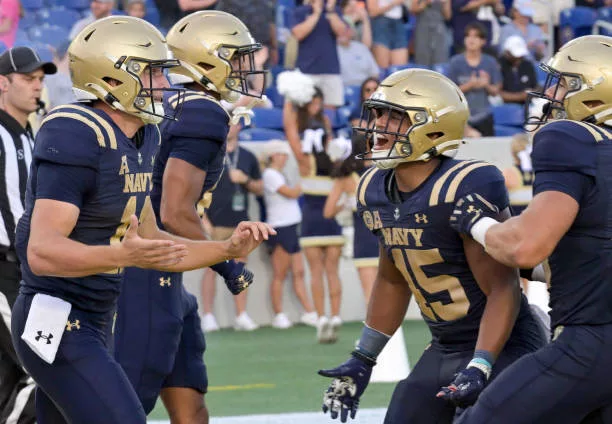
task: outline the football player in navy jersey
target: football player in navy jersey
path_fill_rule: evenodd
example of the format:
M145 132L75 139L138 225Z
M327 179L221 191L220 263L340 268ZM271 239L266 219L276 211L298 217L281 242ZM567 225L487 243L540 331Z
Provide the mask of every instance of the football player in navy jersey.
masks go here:
M478 243L452 229L448 222L456 200L468 193L477 193L499 210L497 218L503 221L508 215L508 196L501 173L497 168L484 162L450 159L461 142L469 111L465 97L454 83L440 74L427 70L411 69L397 72L388 77L364 104L361 125L354 130L364 132L372 144L371 157L376 165L362 176L357 191L358 210L366 226L379 238L380 262L362 335L350 359L336 368L318 372L334 379L324 395L323 410L344 421L355 415L360 397L367 385L378 354L403 321L410 300L413 296L432 334L432 340L408 377L397 384L386 414L385 423L431 424L452 422L457 406L464 407L473 403L489 380L518 358L544 345L544 333L531 313L525 298L521 293L517 271L492 259Z
M542 423L612 423L612 207L612 127L612 89L610 77L612 70L612 38L603 36L586 36L569 41L543 68L549 73L543 92L534 95L550 102L543 120L535 124L544 124L534 136L532 162L535 173L533 199L521 214L503 223L496 222L496 206L484 201L473 193L457 201L451 224L460 232L470 235L483 246L491 256L510 266L531 267L548 258L551 273L550 288L551 326L554 330L552 343L533 354L520 359L485 390L474 407L467 410L458 422L462 424L491 423L501 424Z
M83 103L61 106L53 110L44 120L37 136L26 198L26 210L18 225L16 236L17 252L22 265L23 281L12 315L12 337L19 359L38 384L36 396L37 422L42 423L145 423L145 413L125 373L109 352L109 335L125 267L133 266L179 272L202 267L246 254L267 237L269 227L259 223L241 223L230 240L223 242L190 241L159 230L149 196L154 157L160 142L160 134L156 124L175 114L162 106L162 95L168 92L180 94L180 90L170 89L164 71L175 66L163 35L150 24L137 18L119 16L98 20L85 28L73 41L68 51L73 85ZM147 284L139 281L129 281L125 284Z
M186 88L180 119L176 121L168 121L161 125L162 143L156 157L152 178L151 200L160 227L174 234L191 239L203 240L207 239L199 214L211 204L211 197L223 170L230 117L220 103L221 99L234 103L242 94L260 98L264 87L251 88L252 76L263 73L254 69L254 53L262 47L255 42L248 29L238 18L222 11L200 11L189 15L177 22L167 34L168 45L180 65L169 70L169 80ZM208 382L204 359L205 343L195 297L186 291L182 283L182 274L132 268L125 272L126 285L120 297L115 334L115 356L134 386L147 414L152 410L160 393L173 423L208 423L208 417L203 395L207 390ZM253 280L253 274L245 268L243 263L231 260L211 267L222 276L234 296L243 291ZM180 106L181 95L169 93L165 98L164 109L173 112Z

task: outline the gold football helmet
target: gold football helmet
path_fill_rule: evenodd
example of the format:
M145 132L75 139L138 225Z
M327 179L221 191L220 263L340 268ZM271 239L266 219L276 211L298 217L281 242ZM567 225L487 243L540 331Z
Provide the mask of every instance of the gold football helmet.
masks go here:
M153 87L153 75L156 70L178 66L178 61L171 59L171 53L163 36L153 25L141 19L125 16L111 16L94 22L83 29L72 42L68 50L71 78L77 99L84 101L100 99L113 108L139 117L146 123L159 123L163 119L174 119L177 111L171 116L164 113L162 98L165 92L182 92L182 89L159 88Z
M239 93L254 97L262 97L265 72L255 70L254 53L261 49L261 45L255 42L248 29L242 21L229 13L211 10L194 12L178 21L167 34L168 43L175 56L180 62L181 66L170 71L169 76L173 84L178 84L195 82L207 90L218 93L222 99L232 102L239 98ZM259 82L260 87L252 87ZM260 78L251 78L259 74Z
M353 127L355 131L365 133L371 150L362 156L372 153L369 158L380 168L392 168L403 162L426 161L438 155L454 156L464 136L464 130L469 114L468 104L462 92L451 80L436 72L423 69L406 69L394 73L381 82L380 86L364 103L359 127ZM393 141L392 147L387 150L373 150L374 142L380 137ZM391 121L397 121L394 125L390 126Z
M551 117L555 119L565 118L599 124L612 120L612 37L598 35L589 35L574 39L565 44L547 63L539 65L548 74L544 86L540 92L530 93L528 99L539 98L546 100L542 117L535 117L527 115L527 124L538 126L543 124ZM567 92L560 99L556 98L560 87Z

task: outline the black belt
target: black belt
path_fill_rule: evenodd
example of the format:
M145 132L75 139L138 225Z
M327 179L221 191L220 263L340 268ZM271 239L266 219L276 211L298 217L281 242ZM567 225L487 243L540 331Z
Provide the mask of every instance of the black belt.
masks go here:
M17 263L19 262L17 255L14 251L7 251L9 252L4 252L0 253L0 262L4 262Z

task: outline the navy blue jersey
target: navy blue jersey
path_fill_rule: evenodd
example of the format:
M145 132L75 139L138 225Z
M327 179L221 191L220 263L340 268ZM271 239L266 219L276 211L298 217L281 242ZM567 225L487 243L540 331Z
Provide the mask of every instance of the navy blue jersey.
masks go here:
M551 326L612 323L612 132L600 127L576 121L562 120L549 123L535 134L532 161L535 172L534 195L547 191L560 191L574 198L579 203L579 211L573 224L557 245L548 260L551 272L550 303L551 309Z
M381 170L373 168L366 172L361 179L357 193L358 210L365 224L378 238L387 255L404 277L436 342L451 350L472 349L476 343L480 322L486 303L486 298L472 274L464 252L462 237L448 225L456 201L464 195L478 193L501 210L508 208L509 201L503 176L495 166L479 161L464 161L442 158L439 166L418 188L409 193L402 193L402 200L392 198L392 188L395 182L394 170Z
M215 188L222 174L225 155L225 142L229 127L229 115L215 99L201 92L186 91L179 121L165 121L162 125L161 129L163 141L156 159L153 174L153 186L151 197L154 209L159 217L164 169L169 158L181 159L206 172L206 176L202 191L202 199L198 204L198 209L200 213L209 207L212 199L212 192ZM164 104L165 110L173 109L177 106L178 94L165 97Z
M16 235L17 252L22 263L23 281L22 291L29 293L42 292L65 299L77 307L86 311L105 312L112 309L119 293L123 269L110 270L106 273L80 278L43 277L34 275L29 267L26 253L29 237L32 210L37 199L52 199L75 204L80 210L77 222L69 238L88 245L108 245L120 242L128 226L131 214L139 216L145 201L149 201L154 156L160 142L160 134L157 126L149 125L142 128L133 139L127 138L124 134L103 111L83 105L74 104L56 108L45 118L36 138L31 173L26 195L26 210L19 222Z
M526 208L532 197L534 174L534 170L525 170L519 165L515 165L512 169L517 175L520 182L518 186L509 190L510 202L512 214L516 216L521 214Z

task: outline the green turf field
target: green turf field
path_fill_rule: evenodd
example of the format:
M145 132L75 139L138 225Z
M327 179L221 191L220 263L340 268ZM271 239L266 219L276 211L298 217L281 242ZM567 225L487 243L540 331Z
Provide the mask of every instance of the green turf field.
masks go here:
M286 330L277 330L268 327L249 333L226 330L207 335L207 349L205 357L209 376L209 392L206 397L211 416L226 416L315 411L319 410L327 380L315 373L321 367L333 367L346 360L360 334L362 323L347 323L341 329L339 341L333 345L320 345L316 343L314 328L299 326ZM411 366L415 363L430 338L429 332L423 321L405 321L403 328ZM365 408L386 407L394 385L390 383L378 383L369 385L360 407ZM168 418L160 400L149 418L154 419Z

